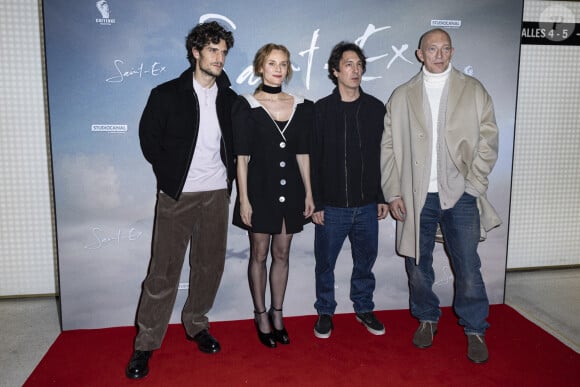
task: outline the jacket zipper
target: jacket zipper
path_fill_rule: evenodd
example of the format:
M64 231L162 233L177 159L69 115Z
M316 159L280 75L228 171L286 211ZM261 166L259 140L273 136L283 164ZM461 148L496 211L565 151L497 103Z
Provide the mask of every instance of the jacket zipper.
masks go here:
M199 105L199 101L194 90L193 94L195 102L195 107L197 115L196 116L195 137L190 148L189 156L188 157L188 161L189 167L184 175L180 184L179 191L181 193L185 184L193 156L194 151L196 146L199 129L200 118Z
M364 203L365 197L364 198L363 179L365 167L365 166L363 154L362 143L362 137L360 131L359 119L360 103L359 103L357 107L357 110L355 118L357 132L358 136L359 146L361 161L360 187L361 193L361 198Z
M345 112L343 117L344 119L344 157L345 185L345 189L346 207L349 207L348 183L348 176L347 155L347 119L346 114Z
M228 192L230 187L231 182L229 176L229 165L230 161L228 157L228 152L223 133L223 126L221 122L220 121L220 115L218 111L219 107L221 106L219 102L220 100L220 96L219 87L218 89L218 94L216 98L216 112L220 129L220 135L221 144L223 145L223 149L225 160L226 173L226 177ZM221 149L220 152L221 154Z

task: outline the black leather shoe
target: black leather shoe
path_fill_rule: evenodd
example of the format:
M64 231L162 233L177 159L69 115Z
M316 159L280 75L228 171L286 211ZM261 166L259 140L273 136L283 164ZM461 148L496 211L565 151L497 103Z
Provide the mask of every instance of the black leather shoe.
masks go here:
M194 338L190 339L197 343L199 350L202 352L211 354L219 352L221 349L219 342L211 335L207 329L204 329L193 337Z
M272 334L275 341L281 344L285 345L290 343L290 341L289 336L287 331L284 326L282 329L276 329L274 324L273 317L273 312L276 311L282 312L282 309L277 309L273 307L268 312L270 323L272 327Z
M260 312L258 312L254 311L255 316L254 320L254 324L258 335L259 341L265 346L271 348L275 348L278 346L277 345L272 332L265 333L260 330L259 325L256 318L257 316L258 315L266 313L265 309L264 311Z
M285 328L281 329L282 330L273 329L273 332L272 332L274 340L278 342L278 343L285 344L285 345L290 343L290 341L288 333Z
M135 350L127 366L126 371L126 376L131 379L140 379L146 376L149 372L148 361L152 355L152 351L143 351Z

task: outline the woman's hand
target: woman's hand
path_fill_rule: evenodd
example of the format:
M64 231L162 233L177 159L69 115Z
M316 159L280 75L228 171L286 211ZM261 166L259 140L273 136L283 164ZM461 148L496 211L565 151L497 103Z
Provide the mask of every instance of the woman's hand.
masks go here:
M314 211L315 207L313 199L311 195L307 195L305 199L305 209L303 213L304 217L306 218L311 217Z
M251 221L252 215L252 207L250 203L248 202L242 202L241 200L240 205L240 213L242 221L246 226L252 227Z

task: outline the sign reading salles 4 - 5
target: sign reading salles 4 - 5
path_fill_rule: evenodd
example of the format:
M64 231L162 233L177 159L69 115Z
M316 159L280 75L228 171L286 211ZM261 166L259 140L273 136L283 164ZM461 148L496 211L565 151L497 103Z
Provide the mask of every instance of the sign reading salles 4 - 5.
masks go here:
M526 21L522 22L521 39L521 44L550 45L580 45L580 24L576 23L574 12L569 8L563 5L558 4L547 7L539 16L539 21Z

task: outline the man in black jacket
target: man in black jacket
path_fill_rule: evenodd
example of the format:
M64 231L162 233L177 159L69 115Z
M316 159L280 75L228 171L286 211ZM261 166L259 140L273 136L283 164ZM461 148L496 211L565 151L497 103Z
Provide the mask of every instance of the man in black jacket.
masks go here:
M366 68L366 59L361 49L353 43L340 42L333 48L328 63L329 78L337 85L332 94L315 103L315 121L311 151L312 187L316 209L312 217L315 227L315 254L316 300L315 307L319 316L314 328L314 335L319 338L329 338L333 328L332 317L336 308L334 289L334 270L339 252L347 236L350 240L354 267L351 278L350 296L357 318L371 334L380 335L385 333L384 325L374 315L373 295L375 287L375 279L372 270L377 256L378 244L378 220L384 219L388 213L388 206L385 202L380 185L380 148L385 110L383 103L362 91L360 84Z
M156 177L158 189L151 259L148 274L144 282L136 319L138 331L135 341L133 354L126 369L126 377L139 380L149 372L148 362L153 350L159 349L166 332L176 297L186 249L190 247L189 259L190 269L188 296L182 311L182 320L187 338L195 341L202 352L215 353L220 350L219 342L208 332L209 324L206 314L212 307L220 282L224 267L227 237L229 197L235 172L232 144L231 107L236 96L223 69L226 56L234 41L232 34L215 22L197 24L186 38L187 53L191 66L177 78L158 86L152 90L140 121L139 134L143 154L152 167Z

